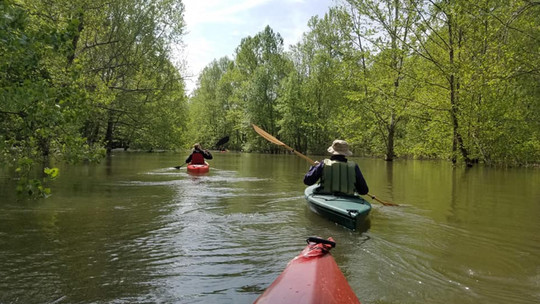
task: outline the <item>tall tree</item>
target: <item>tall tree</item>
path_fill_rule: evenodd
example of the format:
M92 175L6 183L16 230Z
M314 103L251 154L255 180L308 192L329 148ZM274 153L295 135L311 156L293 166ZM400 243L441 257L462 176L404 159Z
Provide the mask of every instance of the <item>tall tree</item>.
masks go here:
M238 92L243 100L245 107L246 118L249 122L257 124L272 134L277 134L279 129L276 123L280 118L277 109L277 102L280 83L286 75L286 60L284 56L283 44L283 40L280 34L275 32L267 25L264 30L252 37L243 38L236 52L236 56L235 60L237 69L242 78L241 86ZM261 143L265 150L277 152L277 146L266 143L257 136L252 135L247 147L257 142Z
M348 42L342 40L336 28L334 14L327 14L323 18L313 17L308 24L310 31L304 34L302 41L291 49L291 57L295 70L290 76L284 96L285 104L290 116L287 129L289 133L294 134L297 143L303 149L316 154L323 154L331 141L337 137L345 114L350 111L343 93L342 79L343 45ZM299 134L307 136L304 140L305 144Z
M30 170L38 163L46 164L49 156L61 157L69 161L100 158L101 144L105 142L109 151L118 140L141 144L140 138L161 134L169 135L167 140L145 141L146 146L172 146L166 144L180 139L185 101L183 80L171 59L171 45L179 42L183 34L183 6L181 2L166 0L145 1L141 0L97 1L82 0L18 1L7 0L0 3L1 14L0 33L3 38L0 47L0 88L3 101L0 107L1 125L6 129L1 135L2 162L13 164L20 160ZM156 126L155 114L170 119L171 125Z
M523 101L529 99L517 90L515 80L523 79L518 71L522 69L524 65L514 63L517 54L530 54L531 46L535 44L534 32L529 23L535 12L535 6L519 1L429 1L416 7L423 20L420 27L424 31L417 34L418 47L415 52L428 63L425 83L430 83L432 88L443 88L446 95L443 102L435 106L446 110L452 130L452 162L456 163L458 156L470 167L478 157L490 164L496 154L513 154L516 148L520 146L513 138L526 134L532 125L523 121ZM529 137L526 141L534 146L538 141ZM524 28L517 28L515 24L520 24ZM511 142L512 150L506 147ZM524 41L534 42L524 45ZM426 102L435 107L433 102Z
M182 86L169 86L171 82L182 82L177 73L170 72L171 43L178 42L183 33L183 23L182 16L184 8L181 2L174 2L166 0L153 1L131 0L120 0L111 2L103 1L90 4L82 3L85 13L78 21L89 25L79 35L76 56L82 64L84 71L92 77L96 88L101 88L108 97L104 100L96 103L98 113L102 111L104 120L92 123L98 125L98 130L103 130L103 138L109 152L114 146L115 140L131 140L125 133L121 139L115 136L122 126L128 126L132 129L137 129L141 124L136 117L143 115L141 111L146 103L155 102L159 92L172 88L183 89ZM186 100L177 94L179 104Z
M539 87L530 84L530 80L538 80L539 56L532 56L540 40L534 25L540 10L540 5L521 1L478 1L474 3L463 3L461 8L466 26L468 39L464 42L467 52L463 54L464 59L463 88L463 115L466 123L464 127L466 134L465 140L470 149L473 158L482 160L487 163L506 163L525 164L539 154L539 139L538 132L540 124L537 118L539 113L538 104L531 101L538 95L533 92Z
M190 101L190 132L192 140L209 144L214 144L221 138L227 135L232 131L232 127L228 120L228 112L230 109L230 99L231 89L226 85L230 84L224 81L225 74L232 68L233 62L227 57L220 58L222 59L212 61L209 65L204 68L198 80L198 86L193 95Z
M357 71L355 86L349 86L351 100L355 102L357 111L367 112L373 117L376 127L384 143L385 149L385 160L392 161L395 155L395 144L398 128L408 115L407 111L416 87L413 83L412 66L410 56L411 33L414 29L418 17L414 9L416 1L412 0L386 0L382 1L364 0L348 0L348 6L343 6L343 11L337 20L344 37L349 40L352 48L346 51L351 52L349 63L350 68Z

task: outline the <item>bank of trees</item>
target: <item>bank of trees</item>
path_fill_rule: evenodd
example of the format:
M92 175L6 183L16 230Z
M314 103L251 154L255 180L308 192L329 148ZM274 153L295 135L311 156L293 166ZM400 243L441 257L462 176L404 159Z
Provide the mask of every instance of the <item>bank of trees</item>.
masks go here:
M0 159L3 165L16 170L20 176L19 190L31 193L46 194L46 189L31 171L48 166L51 158L71 162L100 159L106 152L116 147L129 147L146 149L173 148L180 143L186 127L187 100L181 75L171 58L171 47L181 39L184 27L182 2L162 0L147 1L143 0L55 0L45 1L23 0L6 0L0 2L0 140ZM57 170L45 170L51 178L56 174Z
M230 148L252 151L275 151L273 147L259 137L251 130L250 123L255 123L296 149L308 153L323 153L334 138L343 138L351 143L356 154L380 157L390 161L396 157L441 158L471 166L477 162L492 164L519 165L537 164L540 159L540 43L540 5L537 1L449 0L348 0L333 8L323 17L313 17L301 42L284 51L282 37L268 26L255 36L243 39L232 59L223 58L208 65L201 75L189 108L204 122L205 132L199 133L199 140L210 142L231 133Z
M390 161L396 157L441 158L471 166L475 163L525 165L540 162L540 2L528 0L344 0L321 17L313 17L301 41L286 50L281 35L268 26L255 35L243 38L232 58L215 59L200 75L198 86L188 103L179 67L172 59L172 47L180 44L184 29L182 1L165 0L42 0L5 0L0 2L0 161L3 167L18 171L21 191L44 194L46 190L32 172L37 168L51 178L59 172L53 169L42 170L52 158L69 162L100 160L106 152L118 147L148 150L183 147L198 140L207 146L230 134L228 148L246 151L277 152L282 150L257 136L250 127L253 122L301 152L323 154L334 138L349 140L356 154L380 157Z

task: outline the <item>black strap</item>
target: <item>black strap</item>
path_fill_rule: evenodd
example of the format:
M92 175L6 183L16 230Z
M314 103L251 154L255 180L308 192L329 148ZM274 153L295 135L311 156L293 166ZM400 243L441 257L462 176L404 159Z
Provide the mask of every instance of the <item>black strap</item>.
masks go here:
M331 246L333 249L336 245L336 243L332 241L317 237L308 237L306 240L308 244L311 243L319 243L331 245Z

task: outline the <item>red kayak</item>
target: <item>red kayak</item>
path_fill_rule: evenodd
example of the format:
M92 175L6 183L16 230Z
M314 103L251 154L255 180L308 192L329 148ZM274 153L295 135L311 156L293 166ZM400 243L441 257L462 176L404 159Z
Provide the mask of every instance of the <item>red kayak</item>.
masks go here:
M307 239L308 244L298 256L289 262L285 269L278 277L254 303L262 304L263 303L319 303L323 304L336 303L353 303L360 304L360 302L333 258L329 252L331 248L335 247L335 243L332 238L324 239L313 237Z
M207 163L203 163L205 164L188 164L187 166L187 170L189 173L193 173L198 174L205 173L209 172L209 164Z

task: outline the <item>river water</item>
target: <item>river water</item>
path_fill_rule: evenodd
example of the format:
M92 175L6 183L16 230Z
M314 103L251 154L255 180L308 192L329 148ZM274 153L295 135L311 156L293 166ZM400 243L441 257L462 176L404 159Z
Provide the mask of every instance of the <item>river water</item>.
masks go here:
M351 158L359 163L372 193L381 199L402 205L398 207L384 206L370 199L373 206L368 227L353 231L337 225L310 211L304 199L302 179L309 166L303 159L290 155L269 155L214 152L210 173L200 176L189 175L184 168L175 169L187 155L168 153L134 153L118 152L99 164L60 166L60 176L52 185L53 196L44 200L20 200L12 193L14 185L4 176L0 182L0 303L252 303L302 249L308 236L333 237L338 244L331 253L362 303L540 303L540 169L454 168L446 162L400 160L390 163L375 159Z

